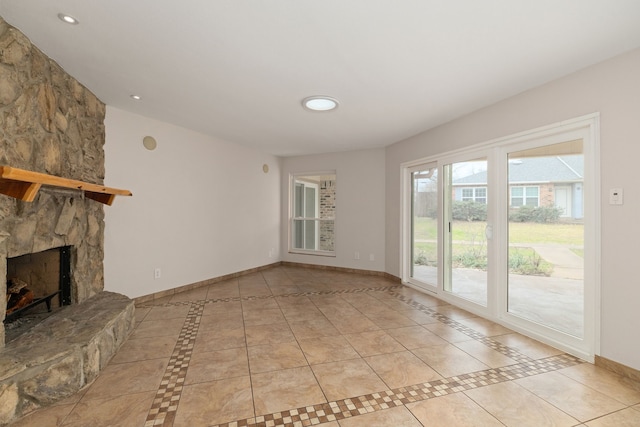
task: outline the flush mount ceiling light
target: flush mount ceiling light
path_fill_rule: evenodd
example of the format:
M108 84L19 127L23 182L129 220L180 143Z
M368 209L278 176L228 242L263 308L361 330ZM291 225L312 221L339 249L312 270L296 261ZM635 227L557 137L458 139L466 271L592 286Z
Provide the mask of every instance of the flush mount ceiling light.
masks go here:
M141 96L133 94L129 96L131 97L131 98L137 101L138 101L142 99Z
M79 22L77 19L72 16L66 14L60 13L57 15L59 19L66 23L73 25L77 25Z
M330 111L338 108L339 103L337 99L327 96L310 96L302 100L302 104L305 109L312 111L316 111L321 112Z

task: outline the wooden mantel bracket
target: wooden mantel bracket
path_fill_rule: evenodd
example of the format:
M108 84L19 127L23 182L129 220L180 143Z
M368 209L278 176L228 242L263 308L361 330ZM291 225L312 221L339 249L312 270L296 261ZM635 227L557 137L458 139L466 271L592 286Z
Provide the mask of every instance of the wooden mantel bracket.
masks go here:
M47 186L84 191L86 197L107 205L111 205L116 195L125 196L130 196L133 194L128 190L111 188L100 185L55 176L6 166L0 166L0 193L12 197L28 202L32 202L43 185Z

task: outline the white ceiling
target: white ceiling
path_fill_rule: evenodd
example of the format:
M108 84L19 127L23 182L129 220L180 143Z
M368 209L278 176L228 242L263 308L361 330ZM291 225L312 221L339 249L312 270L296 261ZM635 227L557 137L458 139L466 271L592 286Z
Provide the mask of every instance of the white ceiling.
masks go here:
M178 0L0 0L0 14L108 105L175 124L281 156L382 147L584 67L640 46L640 0ZM338 98L341 107L331 113L313 113L302 109L300 102L304 97L321 94ZM56 17L60 11L78 18L80 25L66 25ZM141 95L141 102L129 98L131 94Z

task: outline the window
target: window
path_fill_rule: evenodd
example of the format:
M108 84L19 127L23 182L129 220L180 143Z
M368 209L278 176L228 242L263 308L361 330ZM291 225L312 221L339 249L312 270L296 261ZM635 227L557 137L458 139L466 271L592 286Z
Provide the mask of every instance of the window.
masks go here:
M487 191L486 187L475 187L473 188L462 188L462 192L461 199L463 201L469 201L473 202L487 204Z
M301 253L315 253L321 255L334 255L335 245L335 234L334 230L335 216L336 174L332 172L328 173L304 174L296 174L291 176L292 200L292 206L290 230L290 251Z
M511 186L511 192L510 207L519 207L523 206L538 207L539 205L539 187L535 186Z

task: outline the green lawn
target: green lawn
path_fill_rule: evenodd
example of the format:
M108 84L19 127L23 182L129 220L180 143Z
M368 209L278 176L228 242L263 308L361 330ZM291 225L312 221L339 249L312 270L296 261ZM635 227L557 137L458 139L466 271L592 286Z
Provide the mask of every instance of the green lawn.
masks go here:
M581 246L583 242L583 225L576 224L553 223L549 224L512 222L509 227L510 243L531 244L549 243ZM453 240L466 243L457 243L453 246L452 260L454 267L460 267L486 269L486 249L485 227L486 223L479 222L455 221L452 225ZM413 261L417 264L433 266L437 265L437 247L435 242L437 234L436 220L429 218L417 218L414 225L416 241ZM522 247L510 247L509 252L509 266L511 272L520 274L537 275L550 275L554 267L541 258L532 248ZM420 240L429 240L429 242L420 242Z
M547 224L511 222L509 228L509 241L512 243L552 243L581 246L583 244L584 232L584 228L582 224L551 223ZM481 239L484 235L485 223L481 222L454 221L452 226L453 236L453 240L464 241L469 241ZM436 220L431 218L416 218L415 225L414 223L416 240L436 240L437 232Z
M416 240L431 240L436 239L437 235L437 220L430 218L418 217L414 219L414 232Z
M535 275L550 275L554 266L543 259L531 248L513 247L509 249L509 271L516 274ZM479 242L474 244L456 244L452 250L452 263L454 268L470 268L486 270L487 266L487 249L485 244ZM435 243L415 243L414 263L420 265L433 266L437 266L437 249Z

